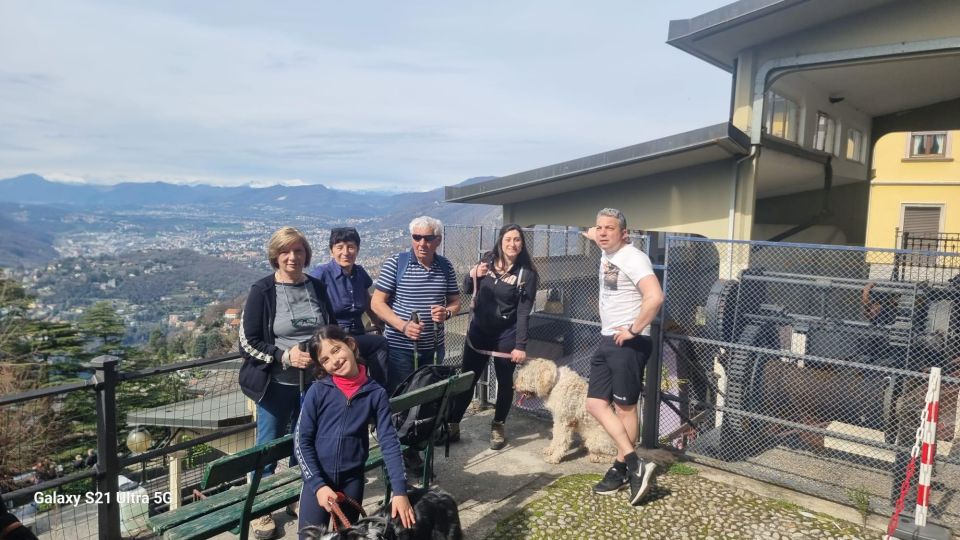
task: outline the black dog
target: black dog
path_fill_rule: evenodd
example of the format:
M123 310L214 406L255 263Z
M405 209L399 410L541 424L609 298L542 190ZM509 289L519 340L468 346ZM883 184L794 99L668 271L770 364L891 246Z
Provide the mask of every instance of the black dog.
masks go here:
M300 531L307 538L319 540L462 540L463 536L456 502L450 494L438 488L415 488L408 491L407 495L415 512L416 522L413 528L403 528L399 519L391 517L392 505L389 503L370 516L359 520L350 527L334 532L327 532L326 527L309 526Z

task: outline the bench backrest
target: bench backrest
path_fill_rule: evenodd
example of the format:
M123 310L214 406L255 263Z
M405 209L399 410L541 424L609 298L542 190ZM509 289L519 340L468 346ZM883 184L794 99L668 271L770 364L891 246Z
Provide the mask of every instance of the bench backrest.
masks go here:
M394 397L390 399L391 412L398 412L406 410L418 405L422 405L433 401L442 399L447 391L449 378L429 385Z
M207 465L202 484L203 489L240 478L259 467L261 468L267 464L291 456L293 451L293 435L289 434L272 441L247 449L232 455L219 458Z
M451 397L462 393L470 389L473 379L474 373L469 371L457 374L448 379L449 388L448 386L447 395Z

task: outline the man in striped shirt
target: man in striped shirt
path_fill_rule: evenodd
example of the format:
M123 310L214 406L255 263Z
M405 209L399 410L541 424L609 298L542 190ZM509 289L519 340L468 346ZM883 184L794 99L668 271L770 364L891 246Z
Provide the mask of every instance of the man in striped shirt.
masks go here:
M411 251L395 255L386 261L381 269L371 301L371 309L385 322L389 351L387 381L390 394L414 369L414 350L419 364L442 363L444 352L444 336L441 324L460 310L460 298L455 271L450 261L435 253L442 240L442 223L431 217L422 216L412 220L409 226L412 243ZM420 323L410 321L413 312L417 312Z

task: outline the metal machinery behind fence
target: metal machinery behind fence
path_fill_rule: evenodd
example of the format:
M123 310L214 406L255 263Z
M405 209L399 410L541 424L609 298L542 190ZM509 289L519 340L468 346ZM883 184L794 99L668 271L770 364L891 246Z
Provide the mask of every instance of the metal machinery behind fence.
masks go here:
M685 384L674 398L681 405L684 428L693 440L690 453L741 473L849 503L847 489L864 490L874 497L875 509L888 507L907 462L922 403L927 368L938 365L944 369L944 423L937 434L941 442L935 479L941 492L933 511L942 519L960 519L960 451L956 424L960 369L960 280L955 269L931 281L908 280L901 263L907 255L899 251L751 242L722 242L672 238L667 241L666 283L668 320L664 346ZM928 261L957 261L957 254L925 254Z

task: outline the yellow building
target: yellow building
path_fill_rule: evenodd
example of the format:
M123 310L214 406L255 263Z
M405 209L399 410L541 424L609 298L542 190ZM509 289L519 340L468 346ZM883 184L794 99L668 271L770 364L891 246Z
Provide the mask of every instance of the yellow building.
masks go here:
M942 240L939 245L932 239L939 238L949 242L954 248L960 233L960 162L956 145L960 131L891 132L878 140L874 148L873 175L871 179L866 242L867 246L887 248L904 247L903 236L907 236L907 247L918 247L926 249L945 249Z

